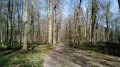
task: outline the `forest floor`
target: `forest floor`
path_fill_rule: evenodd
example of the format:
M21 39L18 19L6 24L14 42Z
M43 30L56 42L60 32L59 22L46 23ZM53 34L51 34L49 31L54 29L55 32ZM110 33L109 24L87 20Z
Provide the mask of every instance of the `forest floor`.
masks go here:
M58 47L50 51L50 53L48 53L44 61L43 66L44 67L119 67L120 65L120 57L113 56L102 54L101 53L88 50L84 50L76 49L68 47L64 46L66 45L60 44Z
M97 52L96 52L89 50L85 50L72 48L65 45L61 43L61 44L56 45L58 46L48 45L44 44L38 45L33 49L28 51L29 52L23 53L22 53L17 50L3 50L1 51L0 49L0 67L119 67L120 65L120 57L108 55Z
M39 44L41 45L36 45L38 46L34 47L34 49L32 49L27 52L25 52L25 53L18 50L14 50L10 49L12 50L4 49L6 50L1 49L0 52L0 67L43 67L43 64L46 54L50 52L49 51L53 49L54 47L55 49L55 46L44 44Z

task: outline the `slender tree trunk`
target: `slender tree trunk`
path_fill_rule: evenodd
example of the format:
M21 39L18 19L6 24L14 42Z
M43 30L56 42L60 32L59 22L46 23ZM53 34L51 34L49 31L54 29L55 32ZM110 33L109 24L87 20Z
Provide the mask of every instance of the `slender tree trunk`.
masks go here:
M53 24L52 21L53 23L52 15L53 17L52 5L52 0L49 0L50 6L50 10L49 23L49 30L48 39L48 43L51 44L53 43L53 31L52 33L53 30L53 26L52 28Z
M56 0L54 0L54 18L53 31L53 42L54 46L57 42L56 39L57 41L57 29L56 26L57 28L56 17L56 9L57 5L56 4Z
M1 36L1 44L3 47L3 32L1 30L0 34L1 34L0 38Z
M97 5L97 1L96 0L92 0L92 22L91 35L91 39L93 44L96 44L96 17L98 6Z
M12 12L13 14L13 4L14 2L12 0L12 4L11 8L12 6L10 13L10 20L11 18L10 22L11 20L10 26L11 24L10 31L11 34L10 35L10 46L12 46L13 44L13 21L14 23L13 18L14 20L13 16ZM11 48L12 47L10 47L10 48Z
M28 41L27 37L28 39L29 26L29 24L28 19L29 21L28 14L29 16L28 9L28 0L24 0L25 6L24 5L23 18L24 26L23 39L23 45L22 50L27 50L28 48L27 41Z
M20 28L20 13L18 11L18 38L17 36L18 40L19 44L20 42L20 31L21 33Z
M39 9L37 14L38 18L38 28L37 37L37 41L40 42L41 41L40 38L41 40L40 29L40 20L39 22L40 18L40 14Z
M31 16L31 25L32 29L30 30L32 30L32 34L31 39L33 43L35 40L35 36L34 23L34 0L31 0L31 12L30 10L31 14L30 12Z
M118 35L117 37L118 28L116 23L115 28L116 26L115 31L115 42L119 42L118 39Z
M106 21L107 28L106 32L107 30L106 34L107 42L109 42L109 38L110 34L109 25L108 21Z
M87 29L88 17L88 9L87 7L86 17L85 28L85 41L87 44L87 37L88 39L87 33Z
M8 8L7 21L7 47L8 49L11 48L11 19L12 21L11 16L11 4L10 6L11 1L9 0L8 1ZM9 35L10 35L10 36L9 37Z
M106 24L107 26L106 30L106 34L107 42L111 41L110 40L110 3L109 3L106 8Z
M92 19L90 19L89 31L90 32L89 37L91 43L92 41L92 37L91 39L92 33L92 29L91 31L92 27Z

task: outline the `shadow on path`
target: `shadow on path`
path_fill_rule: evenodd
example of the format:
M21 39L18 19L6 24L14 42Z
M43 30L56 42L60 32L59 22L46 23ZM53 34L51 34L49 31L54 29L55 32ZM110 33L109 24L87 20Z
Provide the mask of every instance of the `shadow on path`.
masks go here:
M57 48L53 49L47 56L44 61L43 66L46 67L119 67L120 65L120 58L118 57L108 55L99 53L93 51L85 50L76 49L68 47L62 44L60 44Z

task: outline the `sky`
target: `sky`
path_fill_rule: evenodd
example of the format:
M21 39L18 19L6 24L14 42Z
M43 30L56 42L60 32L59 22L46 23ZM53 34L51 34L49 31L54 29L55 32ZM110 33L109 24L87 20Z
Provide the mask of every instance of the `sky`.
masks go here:
M70 16L68 15L73 15L74 13L73 14L74 10L74 6L78 4L79 2L78 1L80 0L61 0L62 4L62 8L61 6L62 10L62 14L63 18ZM119 17L119 13L118 15L119 11L119 8L117 0L97 0L99 4L100 3L104 6L109 3L107 2L110 2L110 12L113 13L112 17L113 19ZM48 7L50 6L46 5L47 3L45 2L49 0L35 0L35 6L37 11L39 8L41 16L42 17L44 18L46 15L48 11L47 11L45 7L48 6ZM90 7L91 5L89 4L93 3L91 1L93 0L82 0L81 7L84 14L86 14L86 7ZM97 11L100 12L101 15L103 13L103 9L99 6L100 9Z
M108 3L109 1L110 3L110 11L114 14L118 14L119 10L119 8L117 0L99 0L97 1L103 5ZM64 5L63 11L63 15L66 17L70 14L70 10L69 9L73 10L73 6L72 5L73 3L77 4L77 0L65 0ZM91 0L83 0L81 4L81 5L83 12L86 12L86 7L91 5L88 5L88 1L90 2ZM100 8L100 10L101 10L101 9Z
M117 0L111 0L111 5L110 9L111 7L110 11L114 13L118 13L119 9L119 8Z

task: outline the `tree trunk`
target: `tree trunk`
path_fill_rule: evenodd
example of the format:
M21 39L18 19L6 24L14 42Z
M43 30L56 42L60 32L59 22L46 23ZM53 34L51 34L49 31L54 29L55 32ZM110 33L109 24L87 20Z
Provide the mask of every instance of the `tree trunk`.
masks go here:
M52 5L52 0L49 0L50 6L50 10L49 23L49 30L48 34L49 32L48 37L48 43L51 44L53 43L53 31L52 33L53 29L52 27L53 25L52 21L53 23L52 15L53 17Z
M24 0L25 5L23 13L23 21L24 25L23 38L23 45L22 50L27 50L28 48L27 41L28 41L27 37L28 39L29 26L29 24L28 19L29 21L28 14L29 16L28 11L28 0Z
M53 42L54 46L57 42L56 39L57 41L56 37L57 39L57 30L56 26L57 28L56 17L56 6L57 8L56 0L54 0L54 18L53 31Z
M41 39L40 30L40 20L39 22L40 18L40 14L39 9L37 14L38 18L38 27L37 38L37 42L38 42L42 41L39 39Z
M30 10L31 18L31 27L32 28L31 31L32 29L31 33L32 31L31 35L32 33L31 39L33 43L35 40L35 36L34 23L34 0L31 0L31 12Z
M1 44L3 47L3 32L2 31L0 32L1 36L0 37L1 37L0 41L1 39Z
M98 8L97 3L97 1L96 0L92 0L92 22L91 35L92 44L96 44L96 19L97 17L96 16Z
M12 16L11 12L12 14L11 9L11 4L10 6L11 2L10 0L8 2L8 7L7 5L8 9L7 20L7 47L8 49L11 48L11 42L12 38L11 40L12 30L12 26L11 28L12 23L11 20L12 22L12 18L11 14ZM9 35L10 35L10 36L9 37Z

